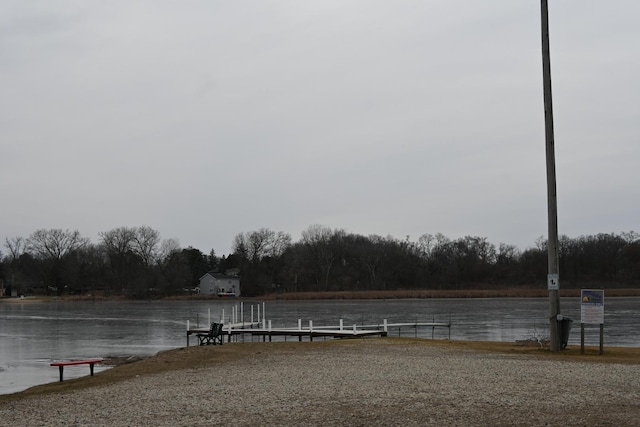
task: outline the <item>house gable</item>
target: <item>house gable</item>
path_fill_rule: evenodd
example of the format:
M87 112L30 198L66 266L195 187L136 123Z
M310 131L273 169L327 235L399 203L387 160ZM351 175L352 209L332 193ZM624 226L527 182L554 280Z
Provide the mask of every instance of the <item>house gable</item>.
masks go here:
M222 297L239 297L241 294L240 283L240 279L238 276L222 274L214 272L208 272L202 276L199 280L200 294L209 295L216 295Z

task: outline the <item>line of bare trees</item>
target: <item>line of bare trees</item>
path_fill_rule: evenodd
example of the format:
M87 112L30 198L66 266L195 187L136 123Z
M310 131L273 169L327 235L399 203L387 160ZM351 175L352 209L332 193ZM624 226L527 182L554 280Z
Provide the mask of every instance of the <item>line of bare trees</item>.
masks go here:
M144 297L182 294L197 286L199 277L209 271L225 272L231 269L240 270L243 295L259 295L275 292L358 290L499 288L504 287L545 287L547 270L546 240L539 238L531 248L521 250L513 245L502 243L496 246L483 237L467 236L453 240L441 234L425 234L416 241L378 236L365 236L313 224L302 232L300 240L294 243L289 234L264 228L255 231L239 233L233 240L231 255L218 258L213 250L206 254L195 248L180 248L176 239L162 239L159 232L147 226L117 228L99 234L99 242L94 244L77 231L55 229L34 231L28 238L17 237L5 239L6 254L0 253L0 278L8 288L19 293L46 293L50 294L102 292L108 294ZM633 287L640 285L640 237L635 231L573 238L560 237L560 275L564 287L598 286Z
M546 239L539 238L533 247L522 251L513 245L502 243L496 246L483 237L467 236L453 240L441 234L425 234L415 241L397 239L393 237L364 236L313 224L303 232L299 241L292 244L280 234L266 229L240 234L235 239L233 249L234 263L241 267L243 294L259 295L272 292L382 290L426 288L431 289L455 289L517 287L546 287L547 263ZM640 236L633 232L618 234L599 234L595 236L583 236L573 239L563 235L560 240L560 258L561 278L565 287L596 286L626 287L640 285ZM276 252L254 248L277 248Z
M122 227L99 233L99 243L93 244L76 230L42 229L35 231L28 238L19 237L7 238L4 245L8 252L6 256L0 256L0 277L8 291L18 294L79 294L99 292L109 295L124 295L146 297L154 295L173 295L195 286L201 273L219 268L220 260L212 250L207 256L195 248L181 249L176 239L162 239L159 232L148 226Z

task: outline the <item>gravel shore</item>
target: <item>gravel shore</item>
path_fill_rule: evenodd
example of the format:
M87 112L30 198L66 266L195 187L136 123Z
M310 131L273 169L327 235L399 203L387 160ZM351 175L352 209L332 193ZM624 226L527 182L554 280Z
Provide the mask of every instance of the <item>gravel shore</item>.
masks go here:
M388 339L367 339L320 343L273 344L236 359L222 358L215 365L176 370L140 376L109 384L67 391L27 396L0 402L0 424L8 426L205 426L219 425L252 426L582 426L640 426L640 365L573 362L546 360L524 355L491 353ZM214 356L228 347L248 344L225 345L198 349Z

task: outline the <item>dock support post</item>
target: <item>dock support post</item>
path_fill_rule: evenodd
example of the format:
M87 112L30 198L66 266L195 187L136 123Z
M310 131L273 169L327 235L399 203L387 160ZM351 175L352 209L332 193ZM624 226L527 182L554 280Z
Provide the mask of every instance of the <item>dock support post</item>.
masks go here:
M269 342L273 341L272 340L272 333L271 335L272 329L272 321L270 320L269 319L268 324L269 338Z
M435 326L432 326L432 341L434 338ZM432 319L432 323L436 324L435 323L435 315L433 315Z

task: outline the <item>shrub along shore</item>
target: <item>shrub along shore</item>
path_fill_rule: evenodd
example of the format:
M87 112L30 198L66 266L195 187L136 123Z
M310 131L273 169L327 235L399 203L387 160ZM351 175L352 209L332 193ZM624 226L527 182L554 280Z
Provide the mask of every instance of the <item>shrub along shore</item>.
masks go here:
M267 300L310 300L325 299L329 300L336 299L421 299L444 298L526 298L549 297L548 289L528 289L516 288L514 289L471 289L449 290L416 289L410 290L350 291L322 292L307 292L270 294L259 298ZM604 294L608 297L629 296L640 296L640 289L606 289ZM580 297L580 289L560 289L560 297Z
M241 300L325 300L390 299L426 299L449 298L541 298L548 297L548 291L544 289L532 289L514 288L512 289L471 289L449 290L418 289L404 290L352 291L305 292L277 293L254 297L242 297ZM27 296L23 298L0 298L0 302L61 301L94 301L129 300L134 298L123 296L79 295L63 295L61 296ZM640 296L640 288L621 288L617 289L605 289L605 297L635 297ZM176 300L180 301L189 300L217 300L221 297L206 295L189 295L158 298L158 300ZM560 289L560 297L580 297L580 289ZM595 285L593 288L598 289Z

